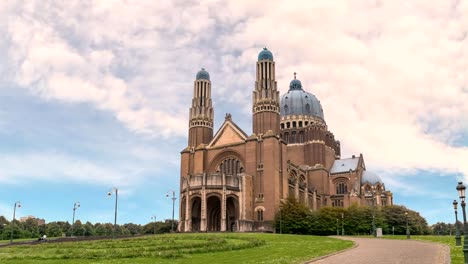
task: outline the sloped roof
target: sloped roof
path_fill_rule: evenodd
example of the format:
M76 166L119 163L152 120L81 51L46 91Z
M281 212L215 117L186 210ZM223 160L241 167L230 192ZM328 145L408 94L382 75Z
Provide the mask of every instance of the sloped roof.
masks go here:
M351 170L353 171L357 169L359 162L359 157L355 157L353 158L341 159L335 160L330 170L330 174L332 174L348 172Z
M234 143L244 142L247 138L247 136L244 131L242 131L230 118L225 120L225 121L214 137L210 143L208 147L213 147L222 145L226 145Z

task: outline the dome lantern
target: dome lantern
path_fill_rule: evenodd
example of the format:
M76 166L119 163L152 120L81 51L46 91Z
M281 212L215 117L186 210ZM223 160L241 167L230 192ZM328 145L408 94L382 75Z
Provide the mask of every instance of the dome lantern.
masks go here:
M273 61L273 56L271 52L265 47L259 54L258 57L258 61L265 60L269 60Z
M200 80L204 79L206 80L210 80L210 77L208 72L203 68L196 74L196 80Z

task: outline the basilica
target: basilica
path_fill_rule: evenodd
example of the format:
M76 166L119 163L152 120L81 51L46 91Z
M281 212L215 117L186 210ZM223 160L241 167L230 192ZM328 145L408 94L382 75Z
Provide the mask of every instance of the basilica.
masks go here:
M202 68L197 74L194 83L192 104L189 113L189 122L188 145L181 153L179 224L178 228L179 232L256 231L274 231L273 222L283 200L288 197L293 197L313 211L325 206L340 207L348 207L353 204L364 206L380 206L393 204L392 192L386 190L384 184L377 174L366 170L363 154L341 157L340 143L328 128L320 101L311 93L305 90L300 81L295 77L290 83L288 92L280 96L276 80L276 67L272 52L265 48L259 53L256 65L256 77L252 94L252 134L248 135L237 125L230 114L226 114L224 122L215 134L213 130L214 112L212 103L210 74Z

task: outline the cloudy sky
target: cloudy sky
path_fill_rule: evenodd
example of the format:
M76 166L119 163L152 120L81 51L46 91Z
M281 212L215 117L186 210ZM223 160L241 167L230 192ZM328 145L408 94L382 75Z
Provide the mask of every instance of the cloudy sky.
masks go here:
M395 202L420 212L430 223L455 221L451 204L457 195L455 189L458 180L468 180L468 24L468 1L428 0L402 1L359 0L269 1L169 1L105 1L6 0L0 2L0 214L11 220L14 201L23 202L17 216L33 215L50 221L71 220L74 201L80 201L77 219L94 222L113 222L113 198L107 198L107 191L114 186L119 188L119 222L147 223L154 214L158 219L171 218L172 203L165 195L170 190L179 191L179 153L187 144L188 115L196 72L203 66L210 72L215 113L215 129L219 128L226 112L230 112L234 120L247 134L251 133L251 92L254 86L255 63L258 52L266 46L274 53L279 90L285 93L295 71L306 90L317 96L321 101L329 128L341 142L343 158L363 152L367 168L378 173L395 196Z

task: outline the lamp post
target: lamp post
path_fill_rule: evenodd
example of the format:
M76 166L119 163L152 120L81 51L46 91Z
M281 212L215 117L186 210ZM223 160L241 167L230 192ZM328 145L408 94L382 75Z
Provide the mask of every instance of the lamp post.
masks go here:
M344 236L344 213L341 213L341 217L342 231L342 236Z
M172 219L171 228L171 232L174 232L174 209L176 197L175 196L175 191L171 190L169 190L166 195L166 197L169 197L169 193L173 192L172 193Z
M339 235L339 221L337 217L336 219L336 231L338 237Z
M464 256L464 264L468 264L468 230L468 226L466 220L466 216L465 205L466 207L465 200L465 192L466 188L463 184L462 182L459 182L456 188L458 192L461 202L462 211L463 215L464 238L463 248Z
M376 233L375 216L375 192L373 189L372 195L373 195L372 199L373 201L372 218L372 228L373 236L376 237Z
M156 234L156 216L152 215L154 216L151 216L151 218L153 221L153 234Z
M107 195L110 197L111 195L112 197L112 192L115 192L115 209L114 222L113 235L113 239L115 239L116 224L117 220L118 197L118 188L114 187L113 187L111 191L109 191Z
M13 224L15 219L16 209L17 208L21 208L21 203L22 202L18 201L14 203L14 206L13 219L11 223L11 230L10 243L13 243L13 229L14 231Z
M406 238L409 239L410 239L410 232L408 224L408 211L405 211L406 223Z
M76 202L74 203L73 212L72 224L71 229L71 236L73 236L74 225L75 221L75 213L76 209L77 209L80 207L80 203L78 202Z
M280 215L280 234L282 234L282 208L284 204L285 199L280 199L279 211Z
M460 232L458 224L457 207L458 203L455 199L453 202L453 203L455 214L456 223L455 221L456 233L455 238L456 242L456 246L461 246L461 239Z

